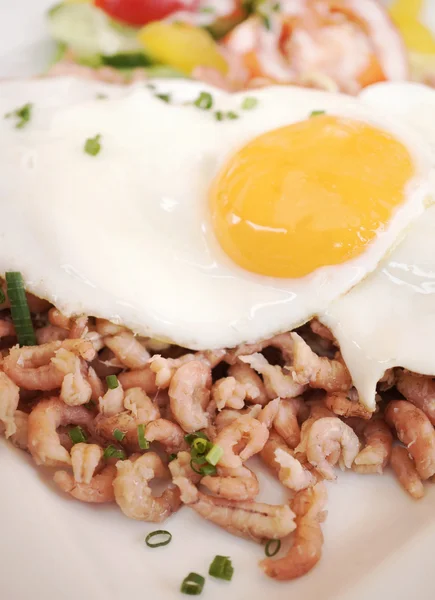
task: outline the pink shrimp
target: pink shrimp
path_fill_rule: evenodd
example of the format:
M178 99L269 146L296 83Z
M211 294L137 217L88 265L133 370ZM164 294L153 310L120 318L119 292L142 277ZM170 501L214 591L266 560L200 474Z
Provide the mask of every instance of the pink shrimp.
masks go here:
M160 442L167 454L177 453L180 451L186 450L188 446L184 438L184 432L178 424L168 420L160 418L149 423L148 424L145 429L145 437L148 442Z
M369 420L372 417L373 413L368 410L364 405L360 403L356 394L355 393L356 399L353 399L351 394L352 390L347 393L340 393L328 394L325 399L325 404L334 414L348 418L349 417L356 417Z
M29 450L37 465L55 466L71 464L71 459L67 450L61 445L58 433L56 431L58 427L65 426L70 424L79 425L89 430L93 429L92 416L88 410L81 406L69 406L64 403L58 398L54 397L42 400L36 405L29 416L28 425L28 444Z
M229 367L228 371L228 375L244 386L246 403L265 405L269 400L265 390L263 381L255 371L247 364L239 361Z
M211 398L216 404L217 409L221 410L225 408L230 408L239 409L243 408L246 395L245 385L241 384L233 377L225 377L216 381L213 385L211 391Z
M351 378L346 366L341 361L317 356L300 336L295 333L291 333L294 351L291 371L295 380L301 384L309 384L311 387L324 389L328 392L345 392L349 390L352 384Z
M243 501L254 500L259 492L259 482L254 472L244 466L234 469L228 469L217 466L217 475L213 476L206 476L201 479L201 484L205 487L213 494L218 497L236 501Z
M286 556L276 560L267 558L260 562L260 566L269 577L279 580L291 580L303 576L313 569L320 559L324 540L320 524L324 517L324 509L327 498L326 489L323 482L319 482L313 487L299 492L293 500L292 507L296 515L296 529L291 547Z
M16 432L16 426L14 416L18 406L19 400L19 388L6 374L0 371L0 423L3 423L5 427L5 435L7 439Z
M422 482L416 469L415 464L407 449L402 446L395 446L392 448L391 459L391 466L399 482L402 486L413 498L418 499L422 498L424 495L424 487Z
M29 390L34 390L49 391L61 387L64 375L51 361L57 350L63 348L72 352L87 361L92 361L95 357L96 353L92 343L86 340L66 340L62 342L53 342L39 346L35 346L19 348L16 347L11 349L9 355L4 359L3 366L5 373L20 387Z
M285 399L281 400L277 414L273 422L274 427L277 432L284 440L290 448L294 448L299 444L301 435L298 420L298 416L305 408L305 404L302 397L297 397L290 399Z
M387 423L395 428L399 439L407 448L414 461L418 475L424 481L435 474L435 430L424 412L409 402L402 400L396 400L389 403L385 410L385 419Z
M310 327L313 333L314 333L323 339L335 343L336 341L334 336L329 328L316 319L312 319L310 322Z
M262 354L255 353L248 356L240 356L239 360L250 365L255 370L262 375L266 392L270 399L278 397L283 398L293 398L302 394L306 389L305 385L294 381L293 376L284 374L282 367L278 365L271 365Z
M233 468L237 468L242 466L244 461L262 450L269 436L269 430L264 424L253 418L248 415L244 415L222 429L215 438L215 444L222 448L224 452L219 462L222 467ZM238 454L235 453L235 446L242 442L244 448L240 449Z
M38 345L48 344L47 343L59 341L63 341L68 338L69 334L68 330L63 328L52 325L47 325L36 330L36 337Z
M101 472L93 476L89 483L77 482L71 474L65 471L57 471L54 475L53 480L60 489L80 501L90 503L107 503L114 502L115 498L113 484L117 471L115 465L106 465Z
M390 460L392 448L393 438L391 431L383 419L372 419L364 426L363 434L366 445L355 458L352 468L355 472L362 473L377 473L382 474Z
M179 424L188 434L204 428L208 425L209 419L206 409L210 401L211 375L211 369L203 363L198 361L192 361L180 367L173 376L169 389L170 407L175 419Z
M12 322L5 320L1 319L3 320L0 320L0 340L1 338L10 337L16 337L15 327L14 326Z
M406 371L401 371L397 377L396 387L405 398L424 412L434 426L435 424L435 378L416 374Z
M156 393L158 389L156 382L156 374L151 370L149 365L148 365L142 369L132 370L119 374L118 379L125 390L136 387L140 387L148 395Z
M143 367L147 364L150 357L149 353L145 348L131 332L125 331L114 336L105 338L105 343L108 348L110 348L120 362L129 369L139 369Z
M268 339L252 344L242 344L227 353L225 360L231 365L236 364L238 357L245 355L250 355L261 352L268 347L275 347L281 351L284 361L287 363L291 362L293 353L293 343L289 333L282 333Z

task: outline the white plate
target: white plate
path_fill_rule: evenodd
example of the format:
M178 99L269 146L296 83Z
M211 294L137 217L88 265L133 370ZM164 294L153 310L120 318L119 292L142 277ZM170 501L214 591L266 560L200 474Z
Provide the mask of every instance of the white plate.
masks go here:
M300 598L306 600L379 600L384 598L429 600L433 598L433 541L435 537L435 487L428 485L427 496L419 502L412 501L389 475L383 477L340 474L337 484L329 484L328 518L324 526L325 542L323 559L311 574L293 583L276 583L263 576L256 564L263 556L263 549L257 545L235 538L202 520L186 507L162 525L173 533L173 542L167 547L151 550L144 545L144 536L159 526L129 520L113 507L95 507L82 504L57 494L47 475L36 469L27 455L0 441L0 522L1 598L8 600L78 600L122 600L127 599L180 600L179 585L190 570L206 575L210 562L216 554L231 556L236 572L230 584L208 579L202 597L207 600L251 600ZM44 11L51 3L47 0L0 0L0 76L22 76L37 72L47 64L52 48L44 28ZM276 484L264 474L261 478L263 500L279 503L284 497Z

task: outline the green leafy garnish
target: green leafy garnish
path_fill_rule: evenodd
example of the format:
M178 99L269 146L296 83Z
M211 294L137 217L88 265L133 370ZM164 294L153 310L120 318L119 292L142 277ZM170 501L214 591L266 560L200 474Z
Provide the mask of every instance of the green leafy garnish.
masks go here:
M207 92L201 92L196 101L195 99L194 105L203 110L208 110L212 108L213 104L213 98L211 94Z
M84 151L88 154L92 156L94 156L98 155L101 149L101 145L100 141L102 136L98 133L95 137L87 139L84 146Z
M23 128L30 120L32 115L33 105L32 103L28 103L15 110L5 114L5 118L15 118L17 119L15 127L19 129Z
M241 107L244 110L251 110L257 106L258 104L258 99L254 97L246 97L243 101Z
M121 449L116 448L114 445L109 445L105 450L103 456L103 458L107 459L112 458L116 458L121 460L125 460L126 456L125 452Z

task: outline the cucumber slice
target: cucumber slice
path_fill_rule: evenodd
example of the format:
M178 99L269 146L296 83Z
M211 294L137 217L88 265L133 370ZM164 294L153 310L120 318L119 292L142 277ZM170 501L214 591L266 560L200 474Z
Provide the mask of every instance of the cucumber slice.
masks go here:
M136 38L137 30L134 28L117 24L114 26L112 20L102 11L91 4L82 3L76 4L69 4L61 3L50 10L48 14L48 25L50 33L55 40L66 45L79 57L93 57L97 55L113 55L131 53L137 54L142 52L142 47Z

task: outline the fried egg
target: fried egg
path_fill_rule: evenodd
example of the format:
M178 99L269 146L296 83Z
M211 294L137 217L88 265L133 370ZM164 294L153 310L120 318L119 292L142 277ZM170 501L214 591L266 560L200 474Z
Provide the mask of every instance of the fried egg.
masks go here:
M400 366L420 374L435 375L435 360L432 343L435 338L435 207L432 206L409 228L403 241L380 264L376 271L342 297L336 300L321 317L321 321L330 327L339 344L344 359L363 403L371 409L375 409L375 398L376 384L388 368ZM363 101L379 109L390 110L394 115L421 132L435 151L435 130L433 116L435 112L435 91L419 84L380 84L367 89L362 95Z
M1 83L0 114L13 114L1 120L0 165L0 191L2 200L0 272L20 270L30 291L53 302L66 315L86 313L124 324L139 334L170 341L194 349L209 349L262 339L293 328L320 314L372 271L426 207L430 194L431 150L419 134L358 99L306 89L275 87L232 95L188 81L158 82L154 90L141 83L129 88L64 78ZM15 110L31 102L31 119L21 128L16 128ZM85 143L98 136L100 146L95 156L85 151Z

